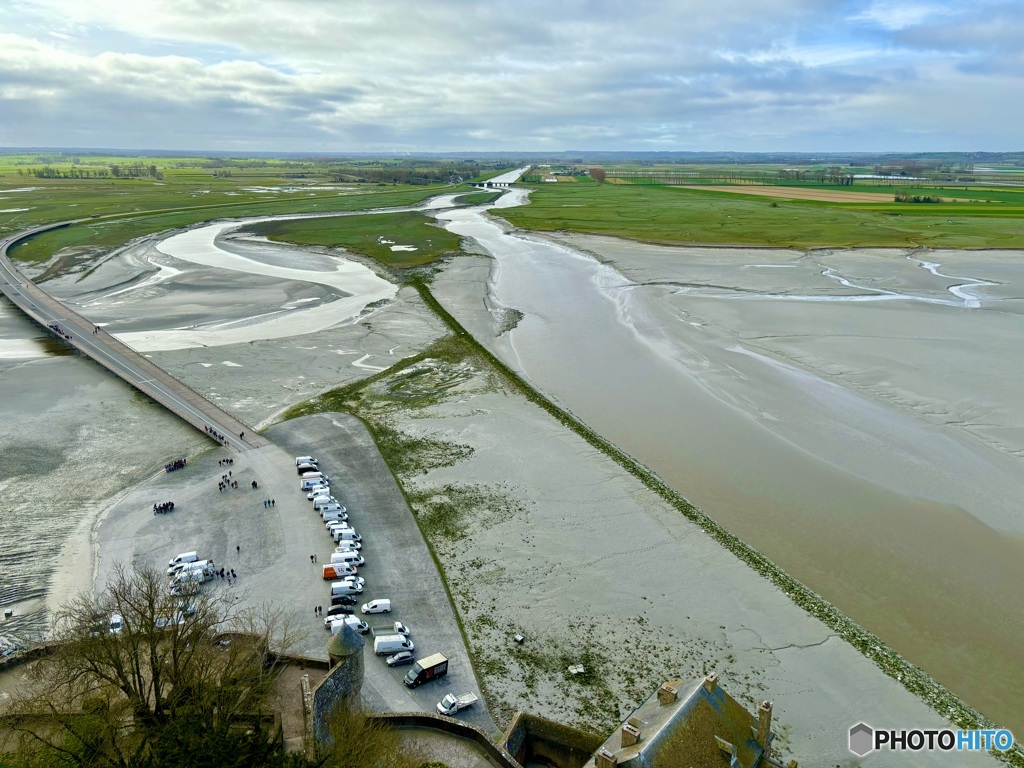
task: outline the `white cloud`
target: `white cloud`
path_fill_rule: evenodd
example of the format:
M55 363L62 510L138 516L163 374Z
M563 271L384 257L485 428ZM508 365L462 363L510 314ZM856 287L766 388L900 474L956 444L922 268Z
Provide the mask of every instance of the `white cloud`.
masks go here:
M855 17L844 15L831 0L718 0L711 11L704 0L559 0L496 0L492 2L329 0L21 0L15 8L0 8L0 28L19 32L0 36L0 92L6 119L0 123L0 144L304 150L531 148L706 148L702 142L739 149L799 149L813 137L812 149L885 148L893 138L886 106L916 80L928 81L933 103L919 105L934 126L964 123L954 106L959 88L993 100L975 105L991 128L980 129L975 146L1004 145L1013 138L1012 118L1024 114L999 93L1015 90L1016 47L963 55L957 76L944 85L930 75L961 54L949 40L955 29L970 30L980 42L995 34L984 14L952 16L938 4L876 2ZM998 24L1006 40L1019 39L1020 24L1012 14ZM850 128L849 109L858 104L857 131Z
M896 0L874 0L867 9L848 18L852 21L862 21L876 24L886 30L895 31L922 24L927 21L951 15L950 9L937 5L908 2L900 2Z

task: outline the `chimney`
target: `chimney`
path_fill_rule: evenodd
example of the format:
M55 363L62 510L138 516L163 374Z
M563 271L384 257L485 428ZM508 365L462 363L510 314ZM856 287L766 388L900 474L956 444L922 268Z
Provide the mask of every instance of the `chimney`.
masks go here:
M705 689L708 693L713 693L717 690L718 684L718 679L716 674L712 673L705 678L703 685Z
M595 768L615 768L618 763L616 755L607 750L606 748L602 747L595 754Z
M772 702L766 700L761 703L758 709L757 743L762 747L764 754L766 758L770 756L771 722L772 720L772 710L773 706Z
M661 685L657 692L657 697L659 706L664 706L678 700L678 689L670 683L666 682Z
M621 747L624 748L635 745L640 741L641 735L640 727L628 722L622 726L621 737Z

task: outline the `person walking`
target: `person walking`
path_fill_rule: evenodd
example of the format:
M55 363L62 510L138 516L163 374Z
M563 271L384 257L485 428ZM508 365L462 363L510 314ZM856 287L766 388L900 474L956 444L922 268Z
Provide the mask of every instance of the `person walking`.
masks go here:
M240 554L240 545L236 545L236 553Z
M310 557L310 562L313 563L314 563L314 561L315 555L311 554Z
M271 507L276 507L276 501L273 499L271 499Z

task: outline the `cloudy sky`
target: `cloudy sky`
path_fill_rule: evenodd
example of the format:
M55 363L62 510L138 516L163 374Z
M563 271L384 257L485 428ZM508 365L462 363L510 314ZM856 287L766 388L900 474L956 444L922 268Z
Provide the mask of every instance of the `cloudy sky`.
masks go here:
M205 0L2 0L0 7L0 146L94 147L339 152L351 151L558 150L913 151L1022 149L1024 114L1024 0L862 0Z

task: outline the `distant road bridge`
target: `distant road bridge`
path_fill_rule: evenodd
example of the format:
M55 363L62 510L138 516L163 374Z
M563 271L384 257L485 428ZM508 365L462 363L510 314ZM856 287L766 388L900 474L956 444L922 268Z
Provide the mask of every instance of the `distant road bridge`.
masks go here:
M31 228L0 240L0 290L31 319L181 418L215 441L240 451L263 447L271 443L250 427L197 393L137 352L96 326L86 318L74 312L23 275L8 256L8 249L17 243L35 235L88 220L79 219ZM224 439L217 439L209 430L222 435ZM59 327L61 332L54 330L53 326Z

